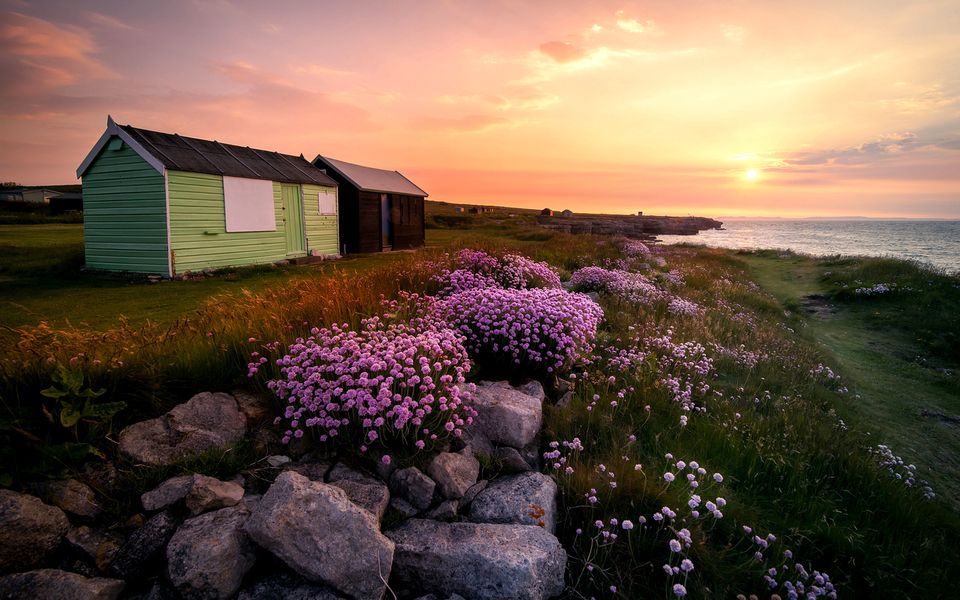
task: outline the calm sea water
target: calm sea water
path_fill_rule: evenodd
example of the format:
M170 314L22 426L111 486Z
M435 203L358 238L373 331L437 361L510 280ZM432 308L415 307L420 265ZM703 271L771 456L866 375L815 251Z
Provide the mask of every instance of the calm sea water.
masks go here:
M657 236L665 243L692 243L715 247L751 249L787 249L811 255L851 255L888 256L917 260L954 273L960 272L960 221L851 220L834 221L822 220L734 220L724 221L723 230L713 230L702 232L695 236Z

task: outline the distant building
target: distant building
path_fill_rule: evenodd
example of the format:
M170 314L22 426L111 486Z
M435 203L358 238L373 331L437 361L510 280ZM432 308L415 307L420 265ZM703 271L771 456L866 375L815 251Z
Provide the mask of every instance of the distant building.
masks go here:
M60 214L73 211L83 211L83 197L82 192L63 192L49 199L49 205L51 214Z
M642 217L643 215L643 211L639 211L637 212L637 216L638 216Z
M569 217L573 216L572 210L566 209L561 212L561 216L565 217Z
M482 214L489 213L493 212L493 208L484 206L475 206L470 208L468 212L472 214Z
M552 210L548 208L544 208L540 213L541 216L553 216L554 214L553 210Z
M465 208L462 206L457 206L454 208L455 212L455 213L462 214L465 212Z
M51 198L55 198L61 194L61 192L44 188L39 188L35 189L24 189L22 192L22 200L25 202L37 204L49 204Z

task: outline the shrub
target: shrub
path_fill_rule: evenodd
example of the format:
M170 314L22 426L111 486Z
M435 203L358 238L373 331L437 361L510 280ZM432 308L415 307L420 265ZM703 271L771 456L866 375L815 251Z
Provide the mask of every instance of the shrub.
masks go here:
M585 295L554 289L519 290L495 288L479 288L458 293L440 301L435 309L455 329L466 337L466 347L475 359L487 365L525 369L530 374L551 373L569 368L580 355L591 351L591 344L603 314L602 308Z
M312 330L309 338L296 340L289 348L288 353L277 361L282 377L268 382L268 387L288 404L281 420L288 424L282 441L303 437L308 430L315 430L319 441L355 444L363 453L374 442L387 447L399 439L404 447L423 448L452 435L460 436L462 427L472 422L476 413L468 404L473 385L464 380L471 367L461 336L449 329L419 319L412 325L384 323L378 316L364 320L361 331L350 330L345 324Z
M542 288L561 288L560 277L548 264L515 254L507 254L499 258L481 250L462 249L452 259L454 269L445 268L433 279L441 285L440 295L444 296L458 293L466 290L487 287L497 287L517 289Z

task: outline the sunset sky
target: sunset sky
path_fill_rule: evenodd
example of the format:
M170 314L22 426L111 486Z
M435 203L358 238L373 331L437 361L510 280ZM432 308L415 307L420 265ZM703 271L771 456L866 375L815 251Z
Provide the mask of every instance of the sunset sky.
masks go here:
M854 215L900 217L960 217L960 4L956 1L670 1L658 2L441 0L361 1L130 0L93 2L0 0L0 179L32 184L74 183L74 171L104 129L107 114L124 124L314 157L318 154L404 172L436 200L601 212L720 216L743 215Z

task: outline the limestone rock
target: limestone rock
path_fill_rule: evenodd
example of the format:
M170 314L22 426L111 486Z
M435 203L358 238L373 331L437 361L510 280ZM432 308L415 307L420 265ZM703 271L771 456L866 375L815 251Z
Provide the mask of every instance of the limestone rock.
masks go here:
M502 382L483 382L477 387L472 406L478 413L473 424L493 443L521 448L533 441L540 430L542 422L542 400L519 391Z
M494 480L481 492L475 497L470 507L469 517L472 521L484 523L512 523L528 525L538 525L553 534L556 524L556 506L557 486L551 477L538 472L528 472L521 474L501 477Z
M168 510L157 514L145 522L143 526L134 532L117 552L113 559L107 572L111 576L126 580L137 579L149 571L155 561L162 556L168 542L175 532L178 522Z
M376 519L379 524L390 502L390 494L386 485L375 481L370 483L347 479L336 480L329 484L338 487L344 491L353 503L371 513Z
M232 394L236 401L240 409L244 414L248 424L263 424L272 420L275 415L275 411L270 400L261 396L248 392L240 390L235 390Z
M70 572L54 569L42 569L0 577L0 597L5 598L45 600L113 600L119 597L125 586L124 581L104 578L89 578Z
M296 473L287 471L281 474L270 487L247 522L246 530L256 543L268 550L309 580L323 582L356 600L379 600L385 592L393 561L394 544L380 533L378 524L370 513L354 505L340 488L308 479Z
M327 480L332 483L337 481L348 480L368 484L379 484L380 480L362 471L353 468L341 462L330 468L327 476Z
M488 486L489 482L488 480L480 480L468 489L460 501L459 506L461 510L470 505L475 497Z
M457 453L444 452L435 456L430 463L427 470L429 476L436 482L440 492L446 499L457 499L462 497L466 490L476 483L480 468L479 462L473 456Z
M419 513L418 509L408 502L398 496L392 496L389 503L389 507L397 512L404 518L411 518Z
M410 519L398 528L386 533L396 544L393 579L400 584L444 597L454 594L460 594L472 600L541 600L558 595L564 588L564 573L567 556L558 540L542 528L519 525L456 523L443 523L421 519Z
M152 490L141 495L141 504L145 510L151 512L163 509L176 503L184 498L190 490L193 484L193 475L184 475L180 476L176 476L166 480Z
M170 580L184 598L213 599L224 599L232 597L240 588L244 575L256 562L256 547L242 528L250 514L245 507L230 507L203 514L185 521L172 537L166 549L168 575Z
M274 455L267 457L266 461L269 466L275 468L279 468L286 464L291 463L291 458L285 455Z
M523 393L536 398L542 402L546 400L546 393L543 386L539 381L533 380L517 387L517 390Z
M285 463L281 468L285 471L292 471L302 475L313 481L318 481L323 482L327 474L331 469L330 463L323 461L302 461L298 462Z
M435 482L415 467L407 467L394 472L390 480L390 488L393 493L403 498L420 511L430 507L436 486Z
M0 490L0 571L8 571L28 569L40 563L49 553L57 547L69 528L69 522L61 509L44 504L40 499L30 495L17 493L9 490Z
M458 516L459 500L454 499L450 499L444 501L424 514L424 518L447 522L452 521Z
M152 465L168 465L192 456L213 450L222 449L242 438L246 431L246 418L234 397L228 394L204 392L193 397L187 402L176 407L161 417L133 424L121 432L119 442L120 451L134 461Z
M270 575L258 581L240 593L237 600L341 600L341 596L322 584L312 583L284 573Z
M224 482L212 477L196 474L192 477L192 485L186 496L186 505L192 514L196 515L207 511L236 505L241 501L244 495L244 488L239 484L232 482Z
M462 451L475 457L484 456L492 456L494 452L494 446L479 426L471 426L465 428L460 438L453 438L453 449L457 451Z
M75 516L87 519L93 519L103 511L97 502L95 493L90 487L74 479L67 479L37 483L31 486L33 492L46 503L60 508L66 512Z

